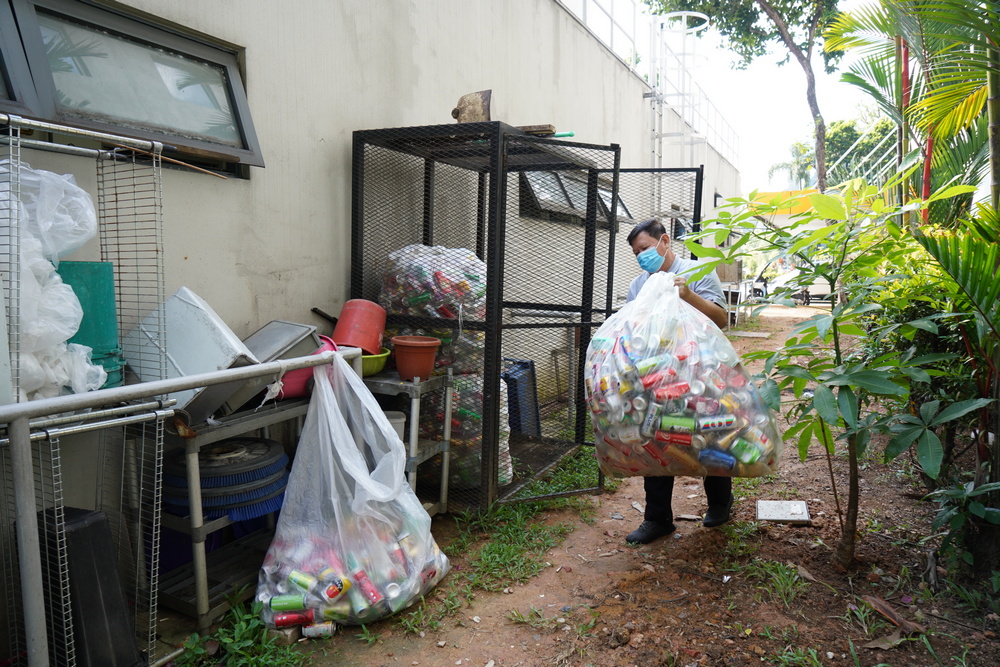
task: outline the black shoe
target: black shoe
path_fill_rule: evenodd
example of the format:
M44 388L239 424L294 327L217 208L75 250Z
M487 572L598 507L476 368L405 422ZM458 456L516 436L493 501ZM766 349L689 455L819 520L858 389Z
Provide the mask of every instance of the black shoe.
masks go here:
M672 523L668 524L664 524L648 520L644 520L637 529L626 536L626 541L630 543L647 544L666 535L673 533L676 529Z
M708 511L705 516L703 521L703 525L708 528L720 526L728 522L730 518L730 514L733 501L733 497L730 493L727 503L723 506L719 507L709 507Z

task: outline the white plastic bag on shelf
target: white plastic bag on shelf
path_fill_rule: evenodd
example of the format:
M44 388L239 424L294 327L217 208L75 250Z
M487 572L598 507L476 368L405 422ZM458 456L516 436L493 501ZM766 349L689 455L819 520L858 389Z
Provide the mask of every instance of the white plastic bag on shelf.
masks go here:
M66 342L79 330L83 315L82 306L72 288L63 282L51 263L43 257L39 240L26 233L21 240L21 263L19 341L19 400L26 401L99 389L107 379L106 370L91 361L91 348Z
M51 263L43 257L40 244L36 238L26 236L21 239L20 332L20 351L28 353L41 352L70 339L78 331L83 315L82 307L73 289L63 282Z
M22 393L20 401L33 400L63 395L68 391L77 394L98 389L107 381L107 373L102 366L93 364L91 360L92 349L84 345L59 343L41 351L22 355L20 384Z
M601 325L588 347L585 389L595 434L596 452L602 471L611 476L705 475L752 477L775 472L783 445L775 421L727 338L706 316L681 299L671 274L655 273L635 298Z
M43 255L56 266L60 257L66 256L84 245L97 235L97 217L91 195L76 185L74 177L69 174L62 175L47 171L34 169L22 162L20 172L20 199L23 206L24 230L41 241ZM0 169L10 168L7 160L0 164Z
M404 470L406 455L404 445L361 379L339 355L330 365L315 367L315 384L274 537L259 574L257 597L263 604L262 618L271 626L309 625L332 621L342 624L363 624L405 608L434 587L448 573L449 561L437 546L430 532L431 519L406 481Z

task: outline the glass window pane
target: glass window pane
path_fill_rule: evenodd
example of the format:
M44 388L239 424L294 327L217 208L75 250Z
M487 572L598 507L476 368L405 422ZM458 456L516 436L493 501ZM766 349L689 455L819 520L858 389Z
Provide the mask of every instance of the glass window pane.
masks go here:
M224 67L182 56L160 48L149 46L39 12L38 19L55 87L60 112L67 115L242 148L243 144L230 102Z
M569 202L561 186L557 177L553 172L541 171L534 171L532 172L527 172L527 178L532 187L536 197L542 202L553 202L569 206Z
M0 61L0 98L7 99L11 99L6 85L5 80L4 64Z
M582 213L586 213L587 205L587 183L563 176L563 182L569 194L571 205Z

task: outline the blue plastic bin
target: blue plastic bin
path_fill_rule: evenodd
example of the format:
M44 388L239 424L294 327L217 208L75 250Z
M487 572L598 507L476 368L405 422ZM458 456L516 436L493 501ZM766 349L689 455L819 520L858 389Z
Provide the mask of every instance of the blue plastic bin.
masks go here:
M502 379L507 383L508 391L508 420L511 431L536 437L541 435L539 405L534 360L509 359L505 358L506 368L501 373Z

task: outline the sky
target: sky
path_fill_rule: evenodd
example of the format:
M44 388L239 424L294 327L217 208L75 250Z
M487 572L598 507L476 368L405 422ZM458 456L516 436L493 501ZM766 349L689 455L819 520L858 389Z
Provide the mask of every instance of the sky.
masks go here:
M752 189L779 190L790 187L787 171L777 172L770 181L767 174L771 166L791 160L790 148L794 142L801 141L811 145L813 141L813 123L805 95L806 81L802 68L793 59L781 66L776 65L788 52L773 51L773 55L760 57L744 70L731 70L732 54L714 46L720 39L708 30L696 47L696 56L691 64L699 84L739 136L739 165L744 195ZM830 75L823 73L822 58L814 56L819 108L827 126L833 121L859 118L864 107L872 107L868 97L854 87L839 81L840 72ZM856 5L852 2L843 5Z

